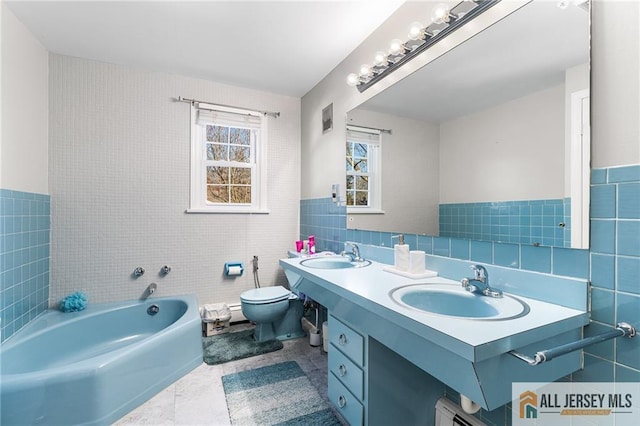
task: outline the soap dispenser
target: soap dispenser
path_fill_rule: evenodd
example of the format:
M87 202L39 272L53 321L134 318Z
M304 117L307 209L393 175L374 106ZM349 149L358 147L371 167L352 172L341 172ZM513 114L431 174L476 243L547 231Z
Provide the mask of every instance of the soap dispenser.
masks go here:
M400 271L408 271L410 263L410 254L409 245L404 243L404 235L401 234L397 236L398 240L398 244L394 244L394 268Z

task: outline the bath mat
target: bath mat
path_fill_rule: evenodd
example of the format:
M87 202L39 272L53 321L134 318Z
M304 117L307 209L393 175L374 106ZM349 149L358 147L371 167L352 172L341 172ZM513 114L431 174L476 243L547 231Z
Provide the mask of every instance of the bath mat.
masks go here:
M301 425L308 426L342 425L329 406L322 398L299 366L295 361L290 361L223 376L222 380L230 417L232 425Z
M256 342L253 338L253 329L236 332L220 334L218 335L203 337L203 359L206 364L213 365L235 360L246 358L279 350L283 348L283 343L278 340L272 340L264 342Z

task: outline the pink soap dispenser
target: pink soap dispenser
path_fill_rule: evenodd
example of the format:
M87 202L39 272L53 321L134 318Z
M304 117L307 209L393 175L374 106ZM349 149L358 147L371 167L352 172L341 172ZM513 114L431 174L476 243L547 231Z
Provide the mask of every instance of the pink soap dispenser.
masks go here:
M311 255L315 254L316 250L315 243L315 238L313 235L309 235L311 236L308 236L308 254Z

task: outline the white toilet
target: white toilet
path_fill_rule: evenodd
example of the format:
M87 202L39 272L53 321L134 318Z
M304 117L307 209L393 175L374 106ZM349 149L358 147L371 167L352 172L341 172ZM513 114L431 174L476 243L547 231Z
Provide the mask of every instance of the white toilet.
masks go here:
M301 321L304 311L303 302L291 291L281 286L271 286L258 288L245 291L240 296L242 313L247 319L257 324L254 333L255 340L261 342L274 339L285 340L306 336L302 328Z

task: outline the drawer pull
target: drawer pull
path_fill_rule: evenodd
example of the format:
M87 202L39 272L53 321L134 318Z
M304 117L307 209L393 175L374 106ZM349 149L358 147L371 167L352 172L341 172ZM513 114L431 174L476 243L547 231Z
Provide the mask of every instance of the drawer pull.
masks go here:
M339 375L340 377L344 377L347 373L347 369L345 365L344 364L340 364L338 368Z
M348 341L346 335L343 333L342 332L339 336L339 344L344 346L345 345L346 345Z
M338 404L340 408L344 408L347 404L347 402L346 398L342 395L340 395L338 399Z

